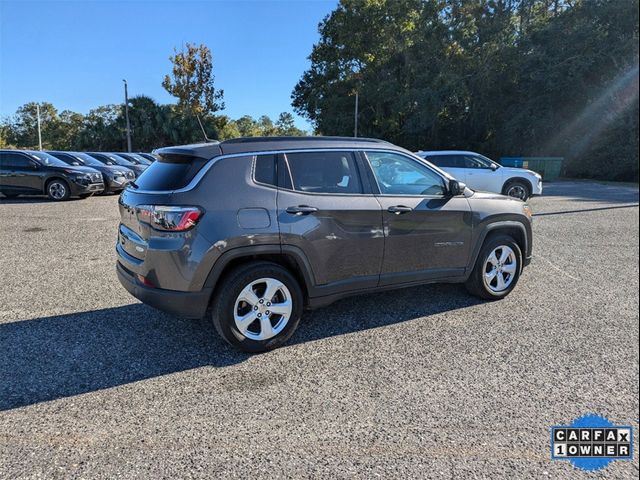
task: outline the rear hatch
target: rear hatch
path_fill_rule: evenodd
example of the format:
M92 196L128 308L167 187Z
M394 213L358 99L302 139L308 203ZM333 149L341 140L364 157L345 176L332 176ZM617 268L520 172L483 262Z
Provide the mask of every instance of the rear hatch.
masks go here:
M152 236L157 243L170 243L176 239L171 231L163 232L152 227L148 220L154 215L149 213L150 208L163 208L171 214L171 209L183 206L177 205L180 191L186 188L189 184L209 161L220 153L220 149L217 144L191 145L180 147L172 147L156 150L160 158L146 169L135 182L129 184L120 196L119 205L121 221L119 229L118 250L129 262L134 264L143 262Z

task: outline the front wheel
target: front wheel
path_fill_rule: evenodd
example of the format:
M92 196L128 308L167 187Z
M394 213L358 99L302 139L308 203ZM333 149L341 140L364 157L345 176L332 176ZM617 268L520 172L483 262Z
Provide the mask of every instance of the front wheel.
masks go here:
M474 269L465 285L470 293L483 299L496 300L506 297L515 287L522 270L522 254L518 245L510 235L496 235L488 239L483 246L477 259Z
M285 343L293 334L299 323L303 308L303 295L299 284L289 271L277 264L269 262L255 262L237 268L224 278L214 299L213 306L213 321L217 331L227 342L245 351L255 353L274 349Z
M47 188L47 194L50 199L57 201L67 200L70 195L70 191L68 185L65 181L56 179L48 183Z
M517 198L521 200L526 201L531 195L530 187L523 182L518 181L514 181L506 185L504 189L504 194L511 197Z

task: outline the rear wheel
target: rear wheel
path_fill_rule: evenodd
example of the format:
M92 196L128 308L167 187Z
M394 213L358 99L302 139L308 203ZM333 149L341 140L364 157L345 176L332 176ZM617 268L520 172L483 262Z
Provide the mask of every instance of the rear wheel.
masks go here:
M47 184L47 194L52 200L59 201L67 200L70 196L70 192L68 184L64 180L54 179Z
M524 201L528 199L531 195L530 187L526 183L519 181L512 181L507 184L504 188L503 193L508 196L520 199Z
M475 264L474 269L466 283L467 290L473 295L490 300L496 300L506 297L515 287L522 270L522 254L518 245L510 235L496 235L488 239L483 246Z
M277 264L266 262L256 262L238 267L225 277L214 299L213 306L213 321L217 331L227 342L247 352L260 352L277 348L286 342L293 334L299 323L303 307L303 295L299 284L289 271Z

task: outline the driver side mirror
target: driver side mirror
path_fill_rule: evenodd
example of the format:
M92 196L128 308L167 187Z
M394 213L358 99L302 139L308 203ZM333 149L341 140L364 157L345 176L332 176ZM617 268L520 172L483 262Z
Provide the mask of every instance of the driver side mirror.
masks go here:
M492 171L496 171L498 168L498 166L494 164L490 164L492 165L490 167Z
M450 196L455 196L463 194L466 187L467 186L463 183L453 179L449 181L448 188L448 192Z

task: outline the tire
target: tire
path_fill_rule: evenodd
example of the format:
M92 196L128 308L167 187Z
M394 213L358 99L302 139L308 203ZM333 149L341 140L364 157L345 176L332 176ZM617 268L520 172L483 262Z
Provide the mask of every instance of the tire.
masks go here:
M46 193L51 200L58 201L64 201L69 199L70 195L70 190L68 184L64 180L58 179L53 179L47 183L46 189Z
M504 195L520 199L526 201L531 195L531 187L524 182L515 180L507 183L503 190Z
M509 235L500 234L489 237L485 242L479 254L472 272L465 285L467 289L472 295L488 300L498 300L507 296L515 287L521 274L523 266L523 258L521 250L516 241ZM491 260L492 254L495 254L494 260ZM493 276L489 274L496 272ZM503 283L499 284L501 278Z
M288 270L277 264L269 262L259 261L239 266L233 270L220 281L212 306L212 317L215 328L222 338L230 344L246 352L255 353L271 350L282 345L292 336L298 325L303 311L303 293L296 279ZM266 299L265 289L270 286L274 296ZM272 312L269 308L280 310L283 314Z
M92 193L90 193L80 194L79 197L81 199L85 199L90 197L94 195L93 191Z

